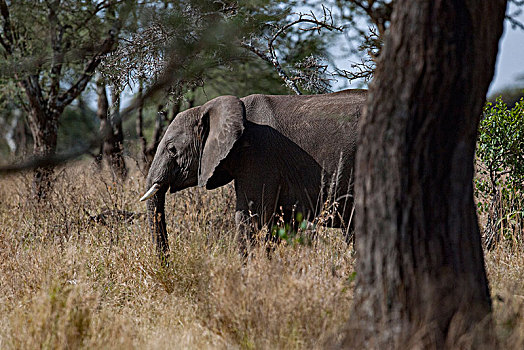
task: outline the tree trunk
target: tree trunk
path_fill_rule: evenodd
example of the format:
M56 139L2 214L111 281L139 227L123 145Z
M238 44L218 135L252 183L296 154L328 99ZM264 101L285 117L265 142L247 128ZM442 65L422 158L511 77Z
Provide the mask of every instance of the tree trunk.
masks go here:
M354 348L444 348L490 346L486 341L489 336L491 303L473 195L474 154L477 128L487 90L491 81L506 7L506 0L478 1L436 1L406 0L397 2L391 25L370 91L367 112L362 120L356 164L356 222L358 263L354 307L342 346ZM487 329L470 336L482 322L486 322Z
M28 120L33 138L33 142L34 156L39 157L46 157L54 155L57 147L58 119L61 113L54 113L45 109L31 109ZM53 167L49 166L35 169L33 177L33 196L39 201L46 199L48 192L52 185Z
M111 106L110 122L112 130L112 135L111 135L109 148L105 152L108 156L114 175L115 174L121 179L125 179L127 176L127 170L123 155L123 143L124 137L123 132L122 119L119 112L120 108L120 93L113 85L111 96L112 101Z
M167 122L171 123L181 109L181 100L177 99L173 105L171 119L168 118L168 111L164 109L164 105L159 104L157 108L157 115L155 121L155 128L153 133L153 137L149 146L143 134L143 106L139 106L136 123L136 133L141 145L142 156L143 160L143 171L148 172L152 161L155 155L158 146L164 133ZM138 93L142 94L142 85Z
M169 122L171 123L178 114L180 113L182 105L182 102L180 98L178 98L174 103L172 109L172 113L171 118Z
M8 121L0 119L0 128L4 130L3 136L12 156L16 157L23 156L27 153L28 144L27 143L27 134L31 131L26 129L27 127L24 118L16 113L16 106L8 106L8 108L12 108L14 110L12 119Z
M105 84L99 79L96 84L97 102L97 116L100 122L99 132L101 139L99 153L95 159L95 163L100 170L102 166L102 162L104 153L104 145L106 142L107 136L113 132L109 126L107 118L109 111L109 106Z
M28 122L33 139L34 156L38 158L44 158L55 154L57 143L58 120L63 110L50 106L49 101L45 100L38 79L38 75L30 75L18 83L19 87L23 89L28 99ZM34 172L32 187L33 195L37 201L45 200L52 183L53 167L37 167Z
M155 155L158 146L161 140L164 133L165 125L168 119L167 116L168 112L164 109L164 105L160 104L157 107L157 113L155 121L155 127L152 140L150 144L144 152L145 160L146 164L145 169L148 170Z
M141 153L140 159L142 166L143 171L147 173L149 166L146 155L147 142L143 133L143 101L138 108L137 114L136 125L135 124L137 137L140 143L140 147ZM139 83L139 98L142 102L143 88L143 83L141 80Z
M122 121L119 115L119 94L114 88L112 92L112 107L110 113L109 106L105 84L100 79L97 83L97 88L98 102L97 115L100 120L100 133L103 140L97 160L98 164L101 164L102 156L106 158L113 174L121 179L125 179L127 175L127 170L123 156L123 138Z

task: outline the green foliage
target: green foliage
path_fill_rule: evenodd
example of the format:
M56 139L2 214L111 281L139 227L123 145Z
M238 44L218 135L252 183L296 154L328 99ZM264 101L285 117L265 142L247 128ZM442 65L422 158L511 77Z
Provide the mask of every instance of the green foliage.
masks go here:
M0 36L4 38L14 37L13 41L0 46L0 54L5 58L0 63L0 82L4 83L34 74L39 76L42 86L46 87L50 82L52 75L51 68L62 63L62 72L64 80L72 82L75 72L83 71L86 60L90 58L113 25L113 19L109 11L94 15L99 11L100 5L92 1L80 1L66 0L58 2L48 3L44 1L22 0L9 2L9 22L2 18L3 27L0 31Z
M488 97L488 101L496 103L497 97L500 97L510 108L520 101L520 99L524 97L524 87L508 87L496 92Z
M98 133L99 125L99 121L94 111L85 105L75 106L69 106L64 112L59 122L58 143L57 147L59 151L67 151L76 147L84 147L88 146L91 139Z
M479 133L479 144L477 152L478 157L484 164L486 168L481 170L481 174L488 175L490 180L493 185L499 185L503 182L509 186L518 190L522 190L524 178L524 158L522 152L524 148L524 98L516 103L514 107L510 109L502 99L498 98L495 105L488 102L484 110L484 116L480 124Z
M272 65L241 46L241 42L253 40L263 45L274 33L297 17L293 12L296 1L256 0L234 3L226 3L209 0L187 0L183 1L145 2L133 8L133 22L123 28L119 48L103 63L101 70L106 79L121 87L142 81L146 86L161 85L178 97L194 87L216 85L219 95L241 90L234 95L244 96L253 93L284 93L289 91L278 86L284 84ZM280 62L286 71L305 70L300 68L313 57L326 57L329 43L329 31L305 31L303 26L296 25L286 29L275 43ZM168 77L163 74L164 70L170 71ZM222 81L215 83L214 78Z
M232 95L242 97L252 94L286 94L290 92L285 86L282 81L266 63L258 58L252 57L248 62L239 64L233 69L216 68L208 70L205 75L205 80L202 86L195 89L194 96L196 105L200 105L215 97L222 95ZM191 93L186 94L188 97Z
M112 50L117 37L120 17L126 17L125 7L132 1L80 1L72 0L50 1L19 0L15 1L0 1L0 54L3 58L0 62L0 99L11 100L15 108L23 113L10 117L20 126L23 120L27 120L33 137L35 153L42 155L52 155L56 150L58 138L64 140L64 135L71 134L65 147L85 145L86 135L82 126L84 119L73 122L60 120L66 108L72 104L86 88L102 58ZM59 123L75 125L64 133L58 134ZM20 143L24 138L18 138L15 142ZM5 138L6 134L1 132L0 136Z
M94 111L81 100L81 102L67 107L59 121L58 139L57 146L58 151L63 151L67 152L73 148L84 147L88 146L90 141L98 133L99 125L99 121ZM17 133L25 132L25 128L29 127L24 125L23 110L11 100L6 103L2 103L0 95L0 110L0 156L6 159L15 156L32 149L32 140L31 135L25 135L26 138L25 143L19 138L22 136ZM15 143L17 148L16 154L8 145L8 136L10 136L10 141ZM12 135L8 135L11 131Z
M488 223L488 230L503 231L506 238L513 237L511 233L521 231L524 216L522 195L524 191L524 157L522 151L524 147L524 98L522 98L510 109L499 96L495 104L488 102L485 107L483 118L480 123L477 155L479 162L478 175L475 181L477 193L480 198L489 199L479 201L478 205L481 212L487 211L489 216Z
M291 223L285 222L284 215L280 216L277 224L272 227L271 233L273 237L280 239L287 242L287 244L296 245L311 245L311 233L307 231L312 229L308 227L308 221L306 220L301 212L297 212ZM314 231L315 227L312 227L313 231Z

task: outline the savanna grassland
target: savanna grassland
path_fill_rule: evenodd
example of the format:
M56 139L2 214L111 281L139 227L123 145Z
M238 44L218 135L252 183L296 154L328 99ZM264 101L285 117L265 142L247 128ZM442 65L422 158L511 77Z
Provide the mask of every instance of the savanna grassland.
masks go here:
M355 272L355 257L352 248L345 243L340 231L321 228L317 229L317 238L310 244L281 243L269 255L264 244L254 250L250 259L244 265L234 238L234 197L231 185L212 191L191 189L167 197L166 210L171 252L167 268L158 262L148 231L144 203L138 201L145 188L143 174L135 168L125 182L114 182L109 172L99 172L88 162L81 162L55 171L56 182L46 203L36 204L31 200L31 173L0 178L0 349L166 349L190 348L293 349L321 348L339 333L350 314ZM524 348L524 250L521 244L502 242L494 251L486 252L486 263L492 291L496 330L502 348Z

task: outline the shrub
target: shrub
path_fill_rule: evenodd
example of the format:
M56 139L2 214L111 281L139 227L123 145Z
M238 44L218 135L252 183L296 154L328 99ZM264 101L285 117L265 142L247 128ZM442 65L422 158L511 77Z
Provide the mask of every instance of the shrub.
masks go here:
M493 248L495 243L501 238L515 242L522 241L522 230L524 222L524 209L522 197L524 186L524 157L522 153L524 146L524 98L515 104L513 108L509 108L499 96L494 105L491 101L486 104L483 117L480 123L479 130L477 153L478 163L478 175L475 181L477 195L481 199L478 204L480 212L487 212L488 218L485 230L485 242L489 250Z

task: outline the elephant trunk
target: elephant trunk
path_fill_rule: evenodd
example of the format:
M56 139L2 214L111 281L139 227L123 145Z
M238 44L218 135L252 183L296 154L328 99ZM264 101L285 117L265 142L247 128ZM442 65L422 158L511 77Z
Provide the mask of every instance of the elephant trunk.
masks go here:
M156 246L157 252L163 260L167 259L169 250L165 216L165 195L167 188L156 188L153 194L148 196L147 203L148 219L153 242ZM148 179L148 188L153 189L156 184L150 184Z

